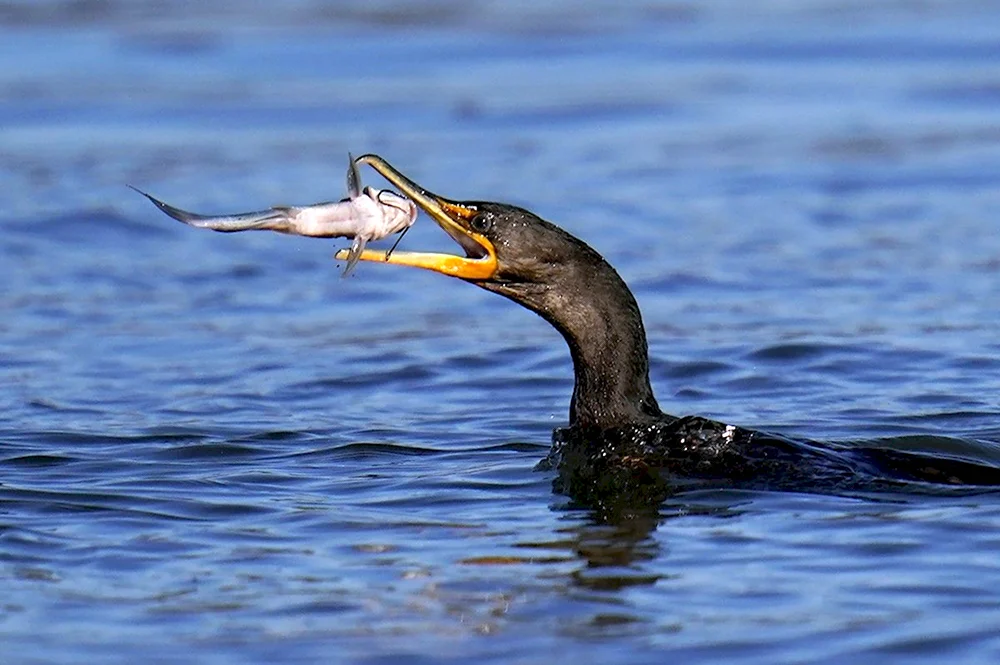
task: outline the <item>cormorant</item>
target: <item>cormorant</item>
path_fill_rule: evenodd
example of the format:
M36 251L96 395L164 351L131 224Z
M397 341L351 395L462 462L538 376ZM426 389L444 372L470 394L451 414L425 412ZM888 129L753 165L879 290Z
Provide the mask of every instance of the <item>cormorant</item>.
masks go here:
M422 268L448 275L501 295L539 314L562 334L572 355L575 379L567 427L554 431L552 450L544 463L558 471L556 489L583 503L596 506L636 502L656 502L677 489L710 486L828 492L852 492L927 485L1000 485L1000 469L971 461L870 447L857 447L793 440L693 416L677 418L661 412L650 383L646 334L636 300L619 274L597 251L559 227L522 208L494 202L448 200L422 188L377 155L365 154L356 161L371 166L428 214L461 246L466 256L419 252L364 250L359 259ZM336 258L347 258L345 249Z

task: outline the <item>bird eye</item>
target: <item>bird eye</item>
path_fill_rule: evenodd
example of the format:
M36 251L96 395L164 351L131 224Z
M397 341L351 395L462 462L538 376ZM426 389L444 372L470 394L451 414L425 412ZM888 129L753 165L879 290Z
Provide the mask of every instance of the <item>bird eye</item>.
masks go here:
M469 223L472 229L478 232L483 233L488 232L492 225L492 219L488 216L484 214L477 214L471 219Z

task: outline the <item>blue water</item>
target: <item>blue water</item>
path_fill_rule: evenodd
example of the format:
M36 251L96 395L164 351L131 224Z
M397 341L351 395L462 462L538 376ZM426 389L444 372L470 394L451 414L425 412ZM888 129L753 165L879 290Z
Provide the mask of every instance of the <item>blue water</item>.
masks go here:
M552 491L552 473L533 471L566 415L573 374L563 342L542 320L502 299L437 275L371 264L340 280L332 242L259 234L216 235L176 225L124 186L130 182L186 209L227 212L340 197L347 152L378 152L427 187L452 198L501 200L526 206L598 247L633 287L649 328L654 386L664 409L810 439L957 454L1000 465L1000 15L995 2L858 2L842 0L593 3L377 2L350 9L311 0L268 4L208 0L182 9L151 2L52 2L0 2L0 619L0 663L546 662L620 663L995 663L1000 655L1000 496L843 496L705 490L672 496L657 516L607 523ZM403 240L403 248L454 250L440 230L424 220Z

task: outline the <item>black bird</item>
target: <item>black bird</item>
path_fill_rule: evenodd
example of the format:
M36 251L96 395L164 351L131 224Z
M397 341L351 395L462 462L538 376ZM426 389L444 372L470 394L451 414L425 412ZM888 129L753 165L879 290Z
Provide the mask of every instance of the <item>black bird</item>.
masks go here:
M423 189L376 154L359 156L356 162L370 165L429 215L461 246L466 256L433 253L365 250L359 259L423 268L448 275L501 295L539 314L559 331L569 345L575 377L567 427L554 431L552 450L543 464L558 470L556 489L585 504L596 506L635 502L654 503L679 489L713 486L822 492L852 492L932 485L1000 485L1000 469L968 460L894 451L882 448L845 446L793 440L693 416L679 418L662 413L650 385L647 341L640 311L631 291L613 267L589 245L525 209L502 203L448 200Z

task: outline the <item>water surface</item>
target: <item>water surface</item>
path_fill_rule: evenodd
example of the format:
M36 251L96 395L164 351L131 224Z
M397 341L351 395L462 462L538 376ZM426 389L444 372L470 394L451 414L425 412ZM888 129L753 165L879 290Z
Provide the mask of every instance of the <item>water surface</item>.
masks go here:
M1000 465L1000 233L1000 79L996 8L988 2L738 2L540 3L376 3L350 12L310 0L273 6L212 0L178 13L154 3L0 2L0 553L2 661L14 663L249 662L593 662L995 662L1000 655L1000 499L997 495L845 497L717 490L675 495L654 516L606 521L551 491L552 475L533 470L566 415L573 374L562 341L543 321L507 301L436 275L366 264L344 281L331 257L338 244L266 234L219 235L186 228L164 217L123 185L130 182L184 208L218 213L340 197L346 152L378 152L423 184L447 196L523 204L596 246L634 287L649 329L655 389L664 408L800 437L963 455ZM403 242L408 249L450 248L433 224L420 223Z

